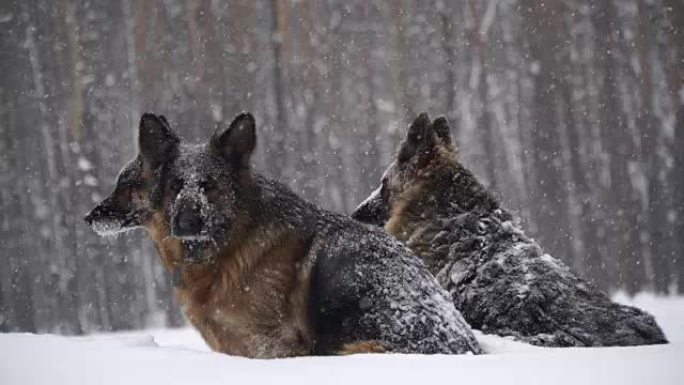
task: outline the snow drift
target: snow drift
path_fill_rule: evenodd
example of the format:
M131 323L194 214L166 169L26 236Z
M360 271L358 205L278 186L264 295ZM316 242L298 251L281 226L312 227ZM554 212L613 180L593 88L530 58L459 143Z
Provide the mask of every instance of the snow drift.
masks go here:
M481 356L363 355L339 357L319 357L266 360L247 359L210 352L197 333L193 329L158 330L80 337L22 334L0 334L0 381L3 385L58 384L212 384L315 384L369 383L416 384L444 382L464 384L598 384L684 384L684 367L680 364L684 353L684 298L660 298L642 295L630 301L619 295L616 300L641 307L654 314L672 343L667 345L609 348L570 348L556 349L536 347L494 336L477 335L481 345L490 354Z

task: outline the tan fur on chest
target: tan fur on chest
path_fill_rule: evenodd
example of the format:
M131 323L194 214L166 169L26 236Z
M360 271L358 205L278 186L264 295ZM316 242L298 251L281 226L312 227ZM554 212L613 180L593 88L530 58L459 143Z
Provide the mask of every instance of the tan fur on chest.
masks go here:
M426 189L422 183L417 183L416 185L410 186L405 190L401 198L394 202L393 206L390 212L389 218L384 227L387 232L405 243L415 230L415 223L420 220L420 213L416 206L426 194Z
M215 262L208 265L182 265L184 247L178 240L164 235L165 231L163 224L148 232L158 248L164 264L170 272L177 268L181 269L182 285L176 289L176 294L192 324L198 329L209 346L214 350L235 355L263 358L290 356L310 354L313 344L313 337L308 315L308 304L312 261L308 259L308 242L289 233L277 230L261 231L234 238L244 240L227 247L217 253Z

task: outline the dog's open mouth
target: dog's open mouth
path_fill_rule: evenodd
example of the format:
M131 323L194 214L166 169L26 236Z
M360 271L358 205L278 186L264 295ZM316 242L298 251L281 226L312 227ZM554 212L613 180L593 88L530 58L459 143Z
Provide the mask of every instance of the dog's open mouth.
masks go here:
M116 219L102 219L104 220L93 221L91 225L94 231L100 236L112 236L120 233L124 231L121 221Z
M91 222L91 226L96 233L100 236L114 236L127 231L134 229L138 227L136 215L126 215L128 216L116 217L108 217L94 220Z

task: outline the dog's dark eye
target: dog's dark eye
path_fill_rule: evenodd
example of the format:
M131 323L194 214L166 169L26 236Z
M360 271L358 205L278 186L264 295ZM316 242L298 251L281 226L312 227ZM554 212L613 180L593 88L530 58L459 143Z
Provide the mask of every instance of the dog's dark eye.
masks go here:
M184 181L183 180L179 178L172 181L170 188L171 188L172 192L177 193L182 189L184 185Z
M212 179L206 179L208 180L201 181L199 185L201 189L205 191L209 191L215 189L217 186L216 181Z
M118 188L116 196L118 197L119 203L119 204L123 206L128 203L132 200L132 194L133 190L130 186L126 184L127 185L122 185Z
M141 190L143 186L142 182L136 181L131 181L125 185L125 190L124 190L127 197L131 200L133 199L133 195Z

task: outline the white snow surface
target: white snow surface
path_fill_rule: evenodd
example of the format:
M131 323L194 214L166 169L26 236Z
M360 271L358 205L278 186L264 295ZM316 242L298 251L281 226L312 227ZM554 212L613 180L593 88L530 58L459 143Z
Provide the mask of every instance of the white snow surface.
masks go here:
M684 297L657 297L643 293L632 299L620 294L615 297L616 301L640 307L654 314L670 340L669 345L611 348L544 348L531 346L504 338L477 333L478 340L488 354L477 356L468 355L454 356L439 355L429 356L390 354L335 357L315 357L269 360L246 359L211 352L194 329L153 330L75 337L26 334L0 334L0 385L61 384L232 384L346 384L353 383L426 384L431 383L482 384L569 384L684 384Z

